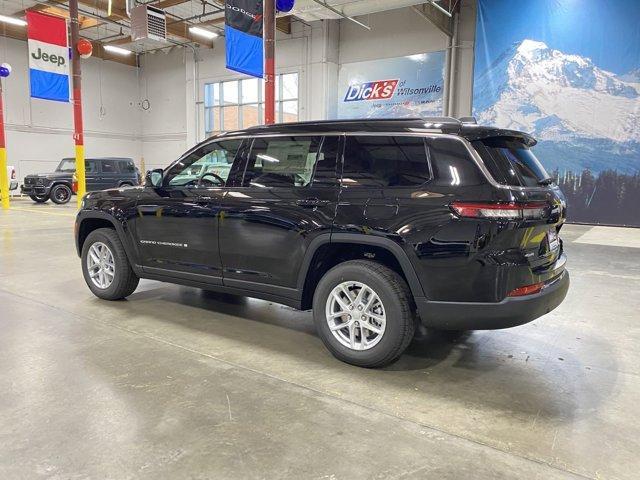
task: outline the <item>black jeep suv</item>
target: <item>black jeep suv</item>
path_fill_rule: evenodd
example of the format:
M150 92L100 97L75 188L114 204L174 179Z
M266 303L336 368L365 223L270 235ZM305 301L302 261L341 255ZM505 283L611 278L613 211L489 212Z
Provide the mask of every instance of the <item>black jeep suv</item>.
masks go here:
M73 176L75 172L75 158L64 158L53 173L27 175L21 188L22 193L29 196L34 202L43 203L50 199L55 203L62 204L69 202L73 193ZM85 160L85 174L87 191L90 191L127 186L135 186L140 184L140 174L131 158L123 158L108 157L104 158L89 158Z
M166 169L148 172L145 187L88 193L76 221L76 244L87 286L100 298L114 300L133 294L140 277L264 299L312 311L320 337L335 357L358 366L382 366L396 359L410 343L417 325L449 330L505 328L529 322L560 305L570 284L559 232L566 216L564 197L532 153L535 140L522 132L477 126L449 118L420 119L314 122L258 127L213 137L194 147Z

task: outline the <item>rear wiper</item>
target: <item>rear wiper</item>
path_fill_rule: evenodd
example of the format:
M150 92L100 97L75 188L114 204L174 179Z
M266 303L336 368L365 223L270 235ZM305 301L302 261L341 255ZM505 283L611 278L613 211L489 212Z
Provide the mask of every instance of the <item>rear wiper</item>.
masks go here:
M552 177L548 177L544 179L538 181L538 185L545 186L554 183L554 181Z

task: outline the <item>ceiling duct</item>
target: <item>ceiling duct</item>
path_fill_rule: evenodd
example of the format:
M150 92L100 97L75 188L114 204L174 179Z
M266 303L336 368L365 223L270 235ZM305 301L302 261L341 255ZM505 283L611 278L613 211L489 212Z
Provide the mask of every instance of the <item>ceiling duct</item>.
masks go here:
M140 5L130 9L131 29L131 39L133 44L146 48L151 48L167 45L167 28L166 15L163 10L146 5Z

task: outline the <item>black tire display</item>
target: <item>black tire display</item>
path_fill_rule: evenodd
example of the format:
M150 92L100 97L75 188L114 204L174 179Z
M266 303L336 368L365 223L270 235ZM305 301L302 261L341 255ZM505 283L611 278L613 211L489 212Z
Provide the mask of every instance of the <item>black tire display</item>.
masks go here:
M410 291L405 281L399 274L387 267L376 262L363 260L354 260L339 264L327 272L320 281L315 291L313 301L313 315L317 330L322 340L331 353L340 360L357 366L371 368L385 366L396 360L408 346L414 336L415 326L414 308ZM373 302L377 305L375 310L368 310ZM368 293L359 294L363 290ZM342 315L343 311L350 314Z
M58 184L52 188L50 193L50 197L53 202L57 204L65 204L69 202L72 196L72 191L67 185L63 184Z
M38 203L45 203L48 199L49 201L49 196L45 195L37 195L33 194L28 196L35 202Z
M115 230L108 228L101 228L93 231L89 234L83 245L82 252L82 268L84 277L88 286L97 297L108 300L117 300L122 299L132 294L138 286L139 279L132 270L128 260L123 246ZM105 245L112 259L111 282L106 288L100 288L92 278L89 269L88 260L92 246L99 246L104 250Z

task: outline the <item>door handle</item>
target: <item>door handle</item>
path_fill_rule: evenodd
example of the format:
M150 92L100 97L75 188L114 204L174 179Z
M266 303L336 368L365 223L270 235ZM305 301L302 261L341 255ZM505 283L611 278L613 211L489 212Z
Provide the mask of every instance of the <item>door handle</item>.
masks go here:
M300 199L295 202L299 206L307 208L313 208L326 205L329 203L329 200L323 200L316 198L309 198L305 199Z

